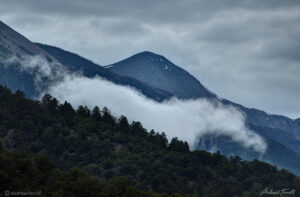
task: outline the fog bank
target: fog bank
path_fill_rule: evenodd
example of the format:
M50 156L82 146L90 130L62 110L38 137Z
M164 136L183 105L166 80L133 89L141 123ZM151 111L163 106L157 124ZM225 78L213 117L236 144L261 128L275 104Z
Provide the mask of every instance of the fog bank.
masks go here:
M140 121L148 131L152 129L159 132L165 132L169 140L174 137L187 141L192 149L196 147L198 140L202 135L214 133L213 134L230 136L233 140L242 144L246 147L250 147L262 154L266 149L266 144L262 137L245 127L245 118L242 113L235 108L224 105L216 101L209 101L205 99L189 100L184 101L174 98L162 103L159 103L147 98L133 88L117 85L99 77L96 77L92 79L88 78L68 75L62 82L50 87L49 93L62 102L66 100L70 102L76 107L80 105L86 105L92 109L96 104L100 107L108 107L115 116L125 115L131 121Z

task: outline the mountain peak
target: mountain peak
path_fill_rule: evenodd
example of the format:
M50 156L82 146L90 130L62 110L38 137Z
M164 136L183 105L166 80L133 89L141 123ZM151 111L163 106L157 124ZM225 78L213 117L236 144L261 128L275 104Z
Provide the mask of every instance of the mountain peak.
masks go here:
M140 59L140 58L144 60L145 61L150 60L154 62L155 61L161 62L166 61L170 61L168 60L164 56L148 51L144 51L139 53L138 53L128 58L128 59L132 58L136 58Z
M159 55L154 53L150 51L144 51L136 54L137 55L146 55L155 56L159 56Z
M173 63L163 56L147 51L145 51L134 55L124 60L104 67L120 75L134 78L138 80L148 84L152 86L166 91L180 98L187 99L204 97L209 98L214 97L215 99L216 96L205 88L196 78L183 69L177 66Z

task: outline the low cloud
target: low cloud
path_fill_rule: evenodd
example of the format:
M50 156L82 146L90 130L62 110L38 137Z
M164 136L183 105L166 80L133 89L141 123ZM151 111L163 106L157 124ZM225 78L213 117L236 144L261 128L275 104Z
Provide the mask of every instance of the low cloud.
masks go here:
M230 137L234 140L263 154L267 147L263 139L258 135L247 128L244 123L245 119L242 113L235 108L224 105L218 102L209 101L205 99L189 100L184 101L174 98L162 103L159 103L145 97L133 88L117 85L102 78L96 77L92 79L84 77L77 77L68 75L61 83L51 87L48 92L62 102L66 100L70 102L76 107L80 105L86 105L91 108L97 105L101 107L107 106L116 116L125 115L131 121L141 121L144 127L149 130L153 129L160 132L164 132L168 135L169 140L174 137L187 141L192 149L196 148L199 137L208 134L225 135Z

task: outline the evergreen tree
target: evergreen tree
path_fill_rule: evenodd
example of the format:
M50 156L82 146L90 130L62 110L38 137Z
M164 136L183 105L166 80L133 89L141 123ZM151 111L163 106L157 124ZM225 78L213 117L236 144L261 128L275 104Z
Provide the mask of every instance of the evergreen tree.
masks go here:
M101 119L101 115L100 110L98 106L95 106L93 110L92 111L92 116L93 120L98 121L102 120Z

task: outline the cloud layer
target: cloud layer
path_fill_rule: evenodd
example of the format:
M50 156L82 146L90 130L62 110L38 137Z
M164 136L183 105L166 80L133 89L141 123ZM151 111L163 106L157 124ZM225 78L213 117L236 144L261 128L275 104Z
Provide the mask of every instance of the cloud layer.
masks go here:
M236 108L224 106L220 103L210 101L203 99L182 101L174 98L163 103L156 102L145 97L135 90L131 88L117 85L98 77L91 79L83 77L67 76L64 81L50 88L49 93L57 98L62 102L66 100L70 102L75 106L86 105L91 108L97 105L101 107L107 106L116 116L125 115L130 121L141 121L144 127L149 130L153 129L160 132L164 131L167 135L169 139L177 137L188 142L191 148L195 148L199 138L203 135L213 133L219 135L223 135L230 136L233 140L242 144L246 147L252 148L262 154L266 149L266 145L263 139L258 135L246 128L244 122L244 116Z
M247 106L265 110L270 113L284 114L294 118L300 117L300 85L300 29L299 25L300 17L300 1L294 0L263 0L243 1L237 0L221 1L197 0L175 1L171 0L155 1L141 1L135 0L129 1L87 0L89 1L71 0L62 1L54 0L45 2L33 0L12 0L1 2L0 19L34 41L55 45L77 53L103 65L110 64L132 55L138 52L147 50L164 55L178 65L189 71L205 85L219 96Z

